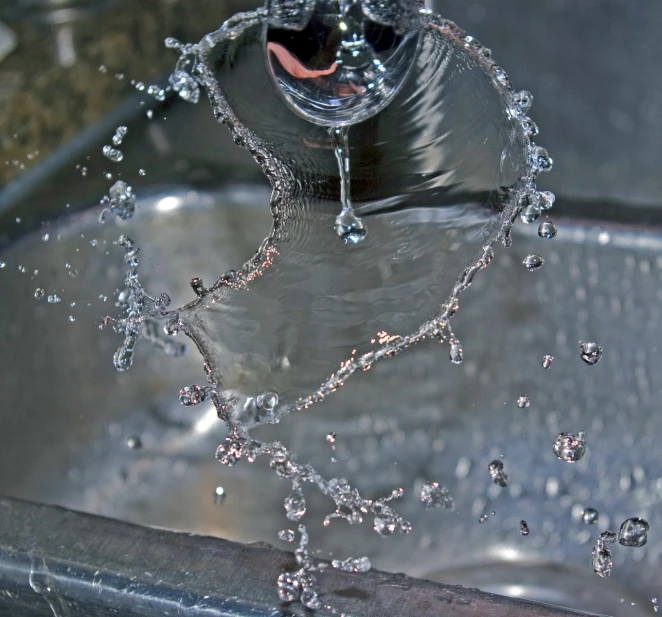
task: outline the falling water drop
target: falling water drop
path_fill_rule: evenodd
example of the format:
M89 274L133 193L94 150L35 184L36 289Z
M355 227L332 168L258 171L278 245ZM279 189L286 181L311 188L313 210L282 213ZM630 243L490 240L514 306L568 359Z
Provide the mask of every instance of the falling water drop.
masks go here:
M582 515L582 519L585 524L596 524L599 518L599 513L596 509L588 507L584 510Z
M528 408L530 405L530 399L526 396L519 396L516 402L518 408Z
M438 484L437 482L426 482L421 489L420 498L426 509L427 510L439 509L452 510L454 507L454 503L447 488Z
M302 492L300 489L294 489L285 500L284 505L287 518L293 521L298 521L306 514L306 502Z
M504 464L501 460L495 459L489 464L488 469L493 482L497 485L503 487L507 487L509 482L508 476L504 473Z
M213 495L213 501L215 505L220 505L224 503L226 498L226 492L224 487L219 485L215 487Z
M545 369L549 369L551 366L554 359L554 356L550 355L545 355L543 358L542 363L542 367Z
M621 526L618 535L618 541L622 546L633 547L641 547L647 544L647 535L650 527L648 522L644 519L635 517L625 520Z
M525 520L521 520L520 523L520 532L522 536L527 536L530 534L530 530L528 524Z
M547 239L553 239L557 234L557 229L555 225L550 221L545 221L540 224L538 231L538 235L542 238Z
M592 366L598 363L602 357L603 353L603 348L593 342L586 342L579 341L581 359L590 366Z
M132 435L126 438L126 445L129 449L134 450L139 450L142 446L142 441L139 435Z
M553 444L553 452L559 459L569 463L573 463L579 461L585 455L587 448L587 444L584 438L584 431L579 431L576 436L570 433L560 433L555 440Z
M104 145L102 149L103 155L110 160L118 163L122 161L124 157L123 153L119 150L109 145Z
M534 254L529 254L522 262L526 269L530 271L534 271L540 268L544 263L544 259L540 255Z

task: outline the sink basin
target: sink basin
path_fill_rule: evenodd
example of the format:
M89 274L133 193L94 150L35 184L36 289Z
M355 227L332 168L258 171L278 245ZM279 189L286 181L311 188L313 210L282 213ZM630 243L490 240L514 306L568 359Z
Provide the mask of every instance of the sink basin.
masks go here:
M560 235L542 246L533 226L515 225L513 248L497 247L495 260L464 295L454 327L464 345L464 364L452 365L438 343L426 343L359 376L327 402L260 431L282 441L327 477L344 476L372 498L405 488L397 509L413 524L414 534L383 539L363 525L352 527L338 521L323 529L322 521L334 504L314 491L306 491L311 548L322 559L367 555L375 568L578 610L624 617L656 614L653 598L662 596L662 464L657 443L662 427L658 406L662 344L660 282L662 275L662 217L656 209L609 201L597 195L560 194L552 214ZM134 102L0 194L0 345L0 392L0 495L64 507L148 526L215 536L239 542L278 542L278 531L288 527L282 501L291 488L260 460L226 469L213 459L226 431L211 403L185 409L176 398L180 387L204 382L200 354L191 346L179 357L166 356L156 345L140 344L131 371L117 374L111 360L120 340L110 329L98 330L103 316L117 314L113 299L124 278L120 234L128 234L141 248L141 281L153 293L167 292L177 307L195 298L188 282L194 276L210 281L247 260L270 230L269 189L246 153L234 147L205 104L194 107L169 100L149 123ZM139 197L133 220L97 222L107 163L99 153L110 128L123 121L130 127L125 145L126 175ZM599 534L636 515L651 522L650 540L644 548L615 547L612 577L599 579L591 569L591 549ZM572 466L557 459L551 445L559 432L587 431L588 455ZM436 481L450 489L455 509L426 511L419 498L423 482ZM603 359L591 368L580 360L578 341L595 341L606 350ZM491 482L488 464L501 459L510 481L505 489ZM541 252L546 266L532 274L521 265L525 256ZM581 515L588 506L600 511L596 525L585 524ZM546 353L555 357L548 371L540 365ZM83 160L88 168L87 180L74 167ZM515 404L520 396L530 397L530 407ZM326 440L329 432L336 433L335 449ZM530 534L520 534L521 521L527 521ZM189 343L180 333L174 341Z

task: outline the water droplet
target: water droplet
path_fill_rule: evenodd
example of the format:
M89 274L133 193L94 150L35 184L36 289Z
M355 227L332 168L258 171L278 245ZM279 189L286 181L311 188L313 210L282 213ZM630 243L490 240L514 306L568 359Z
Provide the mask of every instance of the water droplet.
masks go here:
M526 396L521 396L517 399L516 403L518 408L528 408L530 405L530 399Z
M336 440L336 433L332 432L331 432L326 435L326 441L330 444L335 444Z
M126 438L126 443L127 447L132 450L137 450L142 448L142 441L140 435L132 435Z
M47 302L53 304L61 302L61 298L55 294L51 294L53 295L49 295L47 299Z
M340 214L336 217L335 224L335 230L337 235L347 243L357 244L363 240L367 233L363 222L356 214L353 209L343 209Z
M109 190L109 195L103 198L101 203L121 219L125 220L131 218L135 211L135 206L136 198L131 186L121 180L117 180Z
M37 288L34 293L34 297L38 300L40 300L44 298L45 294L45 290L41 288Z
M215 487L213 495L213 503L216 505L220 505L224 503L226 496L226 492L223 486L220 485Z
M140 170L139 168L139 175L141 176L145 176L146 174L146 170L141 168Z
M0 269L4 269L6 267L6 263L4 261L0 261Z
M204 389L197 385L190 385L180 389L179 394L179 400L182 405L187 406L195 406L206 400L207 396L207 393Z
M527 91L520 91L513 95L513 100L515 104L521 112L525 113L531 108L533 101L533 97L531 93Z
M526 269L530 271L534 271L540 268L544 263L544 259L540 255L534 254L530 254L522 262Z
M533 168L540 172L546 172L551 170L553 166L553 161L546 149L535 145L531 150L531 161Z
M592 366L598 363L602 357L603 353L603 348L593 342L586 342L579 341L580 350L580 354L583 361L590 366Z
M125 126L118 126L112 138L112 142L114 146L118 146L122 144L122 142L128 131L128 128Z
M259 408L268 412L273 411L278 404L279 398L277 394L273 392L267 392L262 394L261 394L256 397L256 402Z
M147 110L146 113L146 117L151 120L154 116L154 114L153 110Z
M540 224L538 231L538 235L542 238L547 239L551 239L557 236L557 229L555 225L550 221L545 221Z
M306 587L301 593L301 602L306 608L314 610L318 609L322 607L322 602L319 600L318 593L312 589Z
M520 532L522 536L527 536L530 534L530 530L528 524L525 520L521 520L520 525Z
M560 433L555 440L553 444L553 452L558 458L566 462L571 463L578 461L585 455L587 448L587 444L584 438L584 431L579 431L576 436L570 433Z
M26 273L27 271L27 270L26 266L22 265L19 265L18 267L18 271L21 273Z
M451 362L458 365L463 362L463 349L459 341L455 339L451 339L449 347L449 354Z
M174 91L185 101L196 105L199 101L200 95L200 89L199 85L194 78L186 72L181 70L176 70L169 76L169 81Z
M509 482L508 476L504 473L504 464L501 460L495 459L488 465L489 472L493 482L499 486L503 487L507 487Z
M294 489L285 500L284 505L287 518L293 521L298 521L306 514L306 502L302 492L300 489Z
M582 514L582 519L585 524L596 524L599 518L599 513L596 509L592 508L586 508Z
M539 207L533 204L529 204L523 208L520 213L520 218L524 224L530 224L536 221L540 216L541 211Z
M647 535L650 527L648 522L644 519L636 517L625 520L621 526L618 535L618 541L622 546L633 547L641 547L647 544Z
M364 556L365 557L353 558L351 557L344 560L332 560L332 567L345 572L351 572L355 573L362 572L367 572L372 568L370 560Z
M295 539L295 533L293 530L289 529L285 529L278 532L278 538L282 541L288 542L290 543L294 541Z
M545 355L543 358L542 363L542 367L545 369L549 369L551 366L554 359L554 356L550 355Z
M44 233L42 237L42 241L46 242L49 241L50 237L50 234L48 233Z
M453 510L454 506L454 503L448 489L436 482L430 482L428 481L422 486L420 496L421 501L425 506L426 510L430 510L442 508L446 510Z
M374 517L374 530L380 535L385 536L394 534L396 529L396 525L394 521L390 519L381 517Z
M75 322L76 320L75 316L71 315L70 314L68 318L71 323Z
M482 514L481 514L478 520L479 523L482 524L487 521L488 517L488 515L484 513Z
M102 149L103 154L110 160L114 162L121 162L123 159L123 154L120 150L116 149L109 145L104 145Z
M613 565L612 554L607 543L600 537L596 542L592 550L592 566L595 573L601 577L605 578L610 576Z
M284 572L279 575L277 582L277 591L280 600L284 602L292 602L298 599L300 595L300 587L297 579L289 573Z
M165 90L156 85L150 85L147 89L147 93L158 101L161 102L165 101L166 97Z

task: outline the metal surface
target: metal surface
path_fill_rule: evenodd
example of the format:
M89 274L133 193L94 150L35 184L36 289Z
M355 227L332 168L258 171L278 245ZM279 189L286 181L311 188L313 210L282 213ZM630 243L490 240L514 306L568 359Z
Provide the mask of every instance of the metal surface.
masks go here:
M184 616L209 617L248 616L291 617L310 614L299 605L278 605L274 581L281 572L294 567L293 555L269 547L243 545L222 540L145 528L56 508L3 499L0 509L0 611L13 617L104 617L114 615L125 617L155 617ZM401 575L373 571L364 575L349 574L334 570L322 576L325 599L347 614L365 617L571 617L577 613L494 596L474 590L417 580Z

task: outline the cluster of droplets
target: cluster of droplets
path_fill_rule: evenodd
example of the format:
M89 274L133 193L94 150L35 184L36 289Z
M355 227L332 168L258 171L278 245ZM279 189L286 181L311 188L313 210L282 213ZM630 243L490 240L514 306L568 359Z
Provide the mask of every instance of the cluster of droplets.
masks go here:
M504 462L498 459L494 459L488 466L489 473L492 480L497 486L503 487L507 487L509 483L509 479L504 470Z
M649 524L645 519L635 517L627 519L623 522L619 530L618 534L611 531L605 531L599 536L592 550L592 566L595 573L601 577L605 578L610 576L613 566L612 552L610 546L617 541L621 546L630 547L642 547L647 544L649 528Z
M454 501L448 489L436 482L432 482L428 481L421 487L420 496L421 501L427 510L433 510L437 509L452 510L454 509Z

